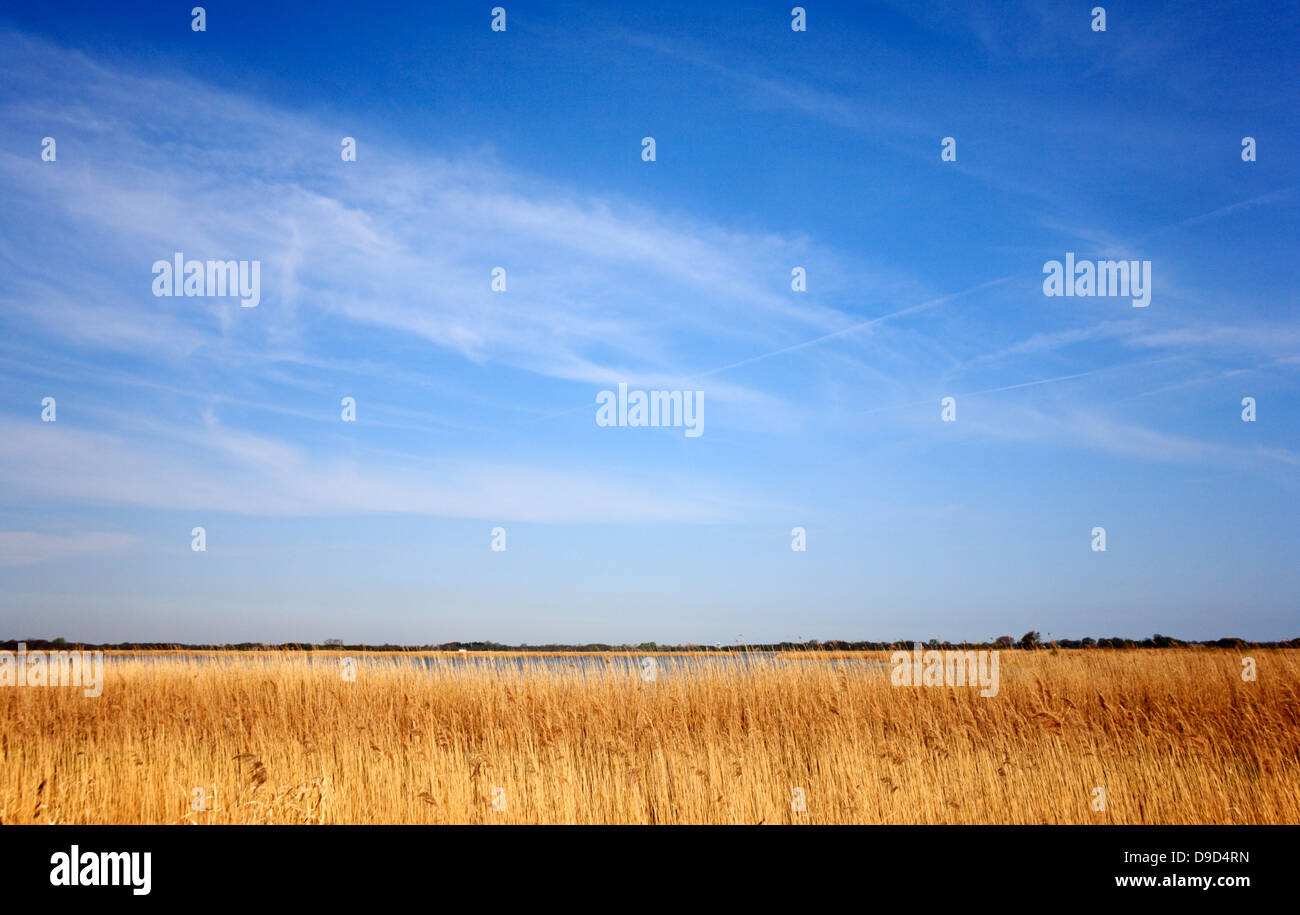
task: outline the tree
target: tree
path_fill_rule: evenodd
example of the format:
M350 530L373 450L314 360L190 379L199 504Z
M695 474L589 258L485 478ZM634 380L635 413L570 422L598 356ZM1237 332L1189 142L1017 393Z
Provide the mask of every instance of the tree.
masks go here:
M1023 649L1033 649L1039 647L1041 643L1041 637L1039 632L1035 631L1030 631L1023 635L1019 642L1019 647Z
M1010 648L1015 644L1013 638L1008 635L998 636L994 643L1000 648Z

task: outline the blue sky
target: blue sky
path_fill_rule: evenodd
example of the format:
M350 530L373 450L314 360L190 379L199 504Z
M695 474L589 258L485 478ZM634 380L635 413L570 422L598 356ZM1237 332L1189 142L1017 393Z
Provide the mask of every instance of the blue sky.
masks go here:
M1296 6L1243 3L1229 14L1179 3L1107 4L1107 31L1093 32L1086 4L807 4L807 32L792 32L788 5L507 4L507 31L491 31L491 5L207 4L207 32L191 32L188 6L43 4L0 21L0 634L92 640L607 641L984 638L1005 634L1295 638L1300 587L1300 329L1296 253L1300 204ZM179 251L191 258L260 260L262 301L152 295L152 264ZM598 427L595 396L618 385L704 392L704 430ZM1152 299L1044 297L1043 264L1065 256L1151 261ZM357 162L340 160L342 137L356 138ZM41 398L56 398L57 421L41 422ZM1256 138L1258 161L1242 162L1242 137ZM945 396L957 398L957 422L940 421ZM791 550L792 527L807 528L807 551ZM507 291L490 290L494 266L507 268ZM207 551L191 551L192 527L206 528ZM807 269L807 291L791 290L792 267ZM345 396L356 398L357 422L340 421ZM944 136L956 139L957 161L940 161ZM1240 419L1245 396L1257 399L1257 422ZM1107 551L1091 550L1093 527L1106 527ZM641 161L644 136L656 138L656 162ZM504 553L489 548L495 526L508 532ZM57 140L56 162L40 159L45 136Z

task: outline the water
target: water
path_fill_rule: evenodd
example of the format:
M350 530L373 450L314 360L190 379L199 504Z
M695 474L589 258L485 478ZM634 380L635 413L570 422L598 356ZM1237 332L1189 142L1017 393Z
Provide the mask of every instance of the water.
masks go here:
M338 666L343 659L351 659L360 667L411 667L442 672L488 671L493 672L569 671L583 674L634 673L650 679L650 672L657 676L685 673L722 667L759 668L808 663L807 659L780 656L774 652L754 652L719 655L581 655L568 656L488 655L469 653L461 655L425 656L344 654L293 654L293 660L313 665ZM138 653L106 655L106 665L128 661L158 662L179 660L200 664L216 663L283 662L284 655L242 652L226 654L169 653ZM836 658L815 661L836 668L863 670L889 670L889 665L873 659Z

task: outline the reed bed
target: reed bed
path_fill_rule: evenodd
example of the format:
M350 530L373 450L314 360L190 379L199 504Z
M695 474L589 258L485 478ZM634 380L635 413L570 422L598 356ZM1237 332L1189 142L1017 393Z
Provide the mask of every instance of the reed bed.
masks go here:
M746 665L722 658L660 659L656 680L646 681L634 659L566 666L440 662L429 668L395 659L357 657L355 681L343 677L343 661L289 654L109 659L102 697L87 698L74 688L0 688L0 819L4 824L535 823L620 824L1031 823L1300 823L1300 651L1166 650L1002 651L998 696L982 699L976 687L893 687L887 667L811 658L758 660ZM1258 680L1242 681L1241 655L1256 659Z

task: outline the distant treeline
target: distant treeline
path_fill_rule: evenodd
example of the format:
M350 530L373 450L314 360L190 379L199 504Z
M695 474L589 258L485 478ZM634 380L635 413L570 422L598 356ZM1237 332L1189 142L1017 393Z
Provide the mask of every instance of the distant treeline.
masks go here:
M693 644L666 645L650 642L631 644L571 644L509 645L489 641L459 642L420 645L370 644L344 644L337 639L322 643L265 643L193 644L150 642L127 642L108 644L72 642L62 638L47 639L29 638L24 640L28 650L61 650L90 649L122 651L304 651L403 652L459 651L474 652L618 652L810 652L887 651L910 650L917 644L928 650L1027 649L1121 649L1144 648L1300 648L1300 638L1282 641L1258 642L1230 637L1206 641L1188 641L1157 634L1145 639L1120 638L1044 639L1036 632L1028 632L1018 640L1005 635L988 642L906 641L817 641L719 645ZM20 640L0 641L0 650L17 651Z

